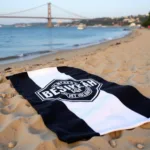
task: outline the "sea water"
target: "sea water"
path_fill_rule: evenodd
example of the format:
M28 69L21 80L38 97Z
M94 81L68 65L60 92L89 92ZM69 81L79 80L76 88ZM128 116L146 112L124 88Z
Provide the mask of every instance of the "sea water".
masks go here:
M47 28L43 26L39 26L35 27L27 27L23 28L7 27L0 28L0 64L29 59L48 53L54 53L60 51L67 50L71 50L101 43L111 40L123 37L130 33L132 31L130 30L126 30L125 31L123 27L87 27L87 28L83 30L79 30L75 27L63 27Z

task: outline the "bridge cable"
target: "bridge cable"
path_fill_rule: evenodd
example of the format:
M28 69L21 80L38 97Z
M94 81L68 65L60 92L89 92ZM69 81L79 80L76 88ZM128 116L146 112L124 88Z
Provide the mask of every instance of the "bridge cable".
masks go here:
M69 14L71 14L75 16L77 16L81 18L87 19L87 17L84 17L75 13L72 12L60 7L53 4L51 5L54 6L54 7L59 9Z
M35 9L40 8L38 7L42 7L46 5L47 5L47 3L36 7L35 7L23 10L15 12L13 12L5 14L0 14L1 15L5 16L6 15L11 15L20 13L29 11Z

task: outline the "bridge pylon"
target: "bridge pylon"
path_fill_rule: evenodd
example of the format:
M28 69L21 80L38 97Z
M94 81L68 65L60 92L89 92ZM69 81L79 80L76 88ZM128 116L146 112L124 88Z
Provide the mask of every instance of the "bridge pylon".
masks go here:
M51 3L48 3L48 26L49 28L53 26L52 24L51 11Z

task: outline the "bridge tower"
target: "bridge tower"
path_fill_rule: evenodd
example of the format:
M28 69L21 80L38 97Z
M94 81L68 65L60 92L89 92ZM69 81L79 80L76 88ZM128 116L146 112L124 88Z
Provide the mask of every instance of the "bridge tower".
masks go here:
M51 14L51 3L48 3L48 26L49 28L52 27L52 23Z

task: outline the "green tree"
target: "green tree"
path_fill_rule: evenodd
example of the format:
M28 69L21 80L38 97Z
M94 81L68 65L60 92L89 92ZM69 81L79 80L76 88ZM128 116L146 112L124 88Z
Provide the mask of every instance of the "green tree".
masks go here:
M150 25L150 13L149 11L149 16L147 20L142 23L142 26L147 27Z

